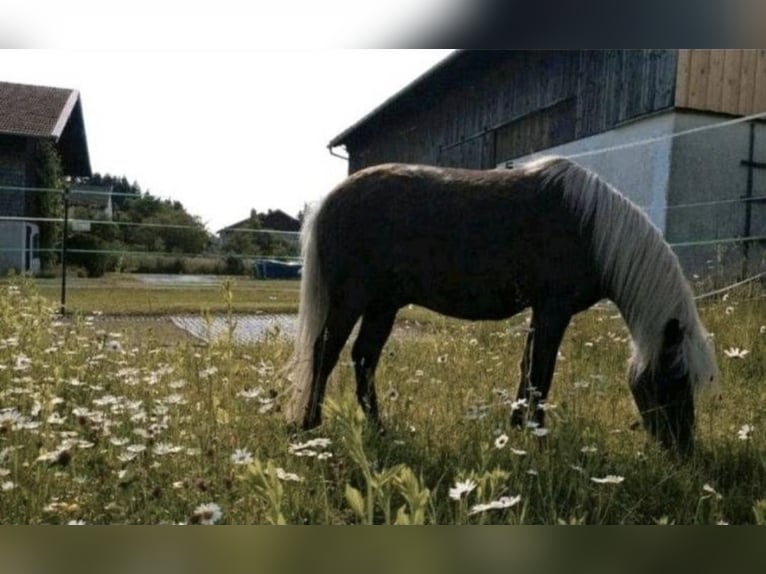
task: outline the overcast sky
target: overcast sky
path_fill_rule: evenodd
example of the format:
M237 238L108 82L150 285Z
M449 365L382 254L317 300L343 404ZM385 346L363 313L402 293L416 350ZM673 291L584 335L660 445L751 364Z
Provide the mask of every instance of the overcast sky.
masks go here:
M278 51L70 51L0 50L0 80L69 88L80 90L93 172L126 176L154 194L180 200L190 212L201 217L212 232L248 216L251 210L281 209L295 216L305 203L319 199L346 175L347 162L330 155L325 146L331 139L447 55L450 51L319 50Z

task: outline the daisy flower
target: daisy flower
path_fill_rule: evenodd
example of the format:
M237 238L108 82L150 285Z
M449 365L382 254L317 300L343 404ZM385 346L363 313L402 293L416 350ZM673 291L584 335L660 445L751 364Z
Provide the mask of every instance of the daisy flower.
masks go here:
M504 433L500 435L495 439L494 444L497 449L501 449L505 447L509 439L510 438Z
M724 354L729 358L743 359L749 352L748 350L742 349L738 347L733 347L724 350Z
M624 481L624 477L616 475L608 475L602 478L595 477L591 477L591 481L598 484L619 484Z
M750 439L753 432L755 428L753 425L748 424L744 424L738 431L738 436L739 440L746 441Z
M454 487L449 489L449 497L454 500L460 500L464 494L468 494L476 488L477 483L471 479L468 479L462 482L458 481L456 482Z
M472 506L469 511L469 515L472 515L489 510L495 510L506 509L514 506L519 503L521 499L520 494L515 496L505 496L485 504L479 504Z
M304 479L300 476L294 473L286 472L283 468L279 467L276 470L276 475L278 479L283 481L302 482Z
M252 463L253 459L252 454L248 450L244 449L236 449L230 458L232 463L236 465L246 465Z
M222 511L220 506L213 502L201 504L194 510L190 521L192 524L213 525L221 519L222 515Z

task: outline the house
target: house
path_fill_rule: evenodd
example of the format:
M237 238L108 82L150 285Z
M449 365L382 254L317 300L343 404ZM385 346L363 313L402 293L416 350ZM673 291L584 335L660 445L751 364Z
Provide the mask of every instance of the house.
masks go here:
M293 233L300 231L300 221L280 210L270 210L264 214L259 214L253 209L249 217L217 231L222 245L228 243L236 234L249 229L258 229L270 231L279 231Z
M35 198L41 193L38 166L45 142L51 142L60 159L64 176L87 177L91 172L80 94L77 90L0 82L0 273L5 273L12 268L24 272L37 272L40 267L40 244L41 222L24 219L38 217Z
M329 149L345 147L350 173L370 165L393 161L483 169L510 167L546 153L567 156L595 171L643 208L674 248L687 272L700 272L723 264L737 266L746 274L763 266L766 248L766 129L764 121L735 121L766 111L766 50L581 50L573 51L456 51L329 142Z

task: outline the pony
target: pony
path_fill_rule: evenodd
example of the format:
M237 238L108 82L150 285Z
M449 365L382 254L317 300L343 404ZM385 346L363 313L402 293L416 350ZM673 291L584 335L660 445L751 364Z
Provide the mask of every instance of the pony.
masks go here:
M633 346L628 371L629 385L646 429L667 449L690 453L693 447L695 394L704 389L717 389L717 366L710 338L699 319L692 293L674 253L644 212L596 174L562 157L547 157L514 169L473 170L402 164L383 164L358 171L339 184L306 219L301 233L303 265L297 333L292 363L292 397L285 409L289 420L307 430L321 424L321 407L328 378L358 319L362 322L351 352L356 380L356 397L367 417L380 427L374 373L399 309L412 303L449 316L470 320L505 319L531 307L532 317L521 362L518 395L528 411L513 410L512 425L521 427L528 417L541 426L560 344L571 317L607 297L616 304L630 331Z

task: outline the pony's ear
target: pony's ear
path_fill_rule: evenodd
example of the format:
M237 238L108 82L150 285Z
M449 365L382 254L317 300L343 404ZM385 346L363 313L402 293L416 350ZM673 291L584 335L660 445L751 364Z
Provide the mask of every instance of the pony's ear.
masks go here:
M664 348L672 348L680 345L683 339L683 332L678 319L672 317L666 324L664 330Z

